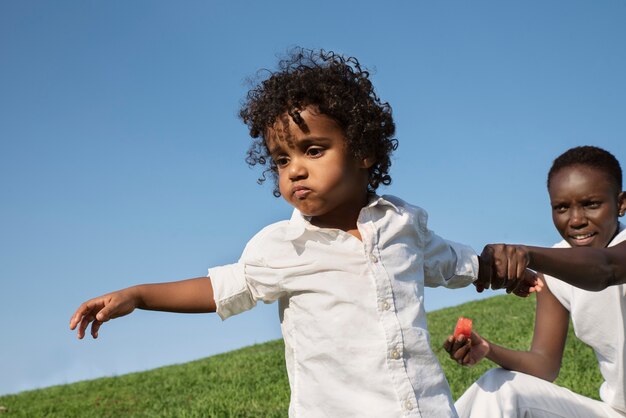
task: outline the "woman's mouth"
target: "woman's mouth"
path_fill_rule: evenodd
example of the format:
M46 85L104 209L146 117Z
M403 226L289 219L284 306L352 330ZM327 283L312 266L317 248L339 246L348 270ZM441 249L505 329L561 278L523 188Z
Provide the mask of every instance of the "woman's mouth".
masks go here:
M584 234L570 234L569 237L570 244L574 246L589 246L594 239L596 233L588 233Z

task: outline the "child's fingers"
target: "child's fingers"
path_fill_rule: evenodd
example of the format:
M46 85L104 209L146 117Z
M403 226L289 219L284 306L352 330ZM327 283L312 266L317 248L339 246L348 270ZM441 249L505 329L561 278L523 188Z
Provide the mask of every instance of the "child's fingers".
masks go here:
M535 291L533 283L529 283L528 281L524 280L519 280L514 288L511 292L517 296L522 297L526 297L530 295L530 293L534 292Z
M523 274L521 283L527 287L529 292L536 292L540 291L543 287L543 282L539 274L529 269L525 269Z
M77 335L79 339L83 339L85 335L85 331L89 325L94 319L95 318L91 315L85 315L81 320L78 326L78 328Z
M98 332L102 324L103 323L97 320L94 320L91 326L91 334L94 339L97 338L98 338Z
M87 303L87 302L83 303L79 307L72 316L70 320L70 329L73 330L75 329L85 315L89 309Z
M96 316L102 309L104 305L102 298L95 298L83 303L80 306L73 315L70 320L70 329L73 330L77 328L77 335L79 339L84 338L86 330L90 323L94 322L96 320Z
M103 308L96 314L95 319L100 322L106 322L114 317L116 311L119 305L115 304L109 304Z
M507 283L506 291L508 294L518 291L523 284L522 282L514 280L509 280Z
M101 309L104 305L104 304L100 297L95 299L92 299L86 302L82 303L79 307L75 312L70 321L70 329L74 329L79 322L84 318L89 315L93 316L93 313Z
M527 297L532 293L530 289L519 288L519 287L514 290L511 292L515 295L519 297L525 298Z
M534 287L536 292L538 292L542 290L545 284L540 275L537 275L536 283Z

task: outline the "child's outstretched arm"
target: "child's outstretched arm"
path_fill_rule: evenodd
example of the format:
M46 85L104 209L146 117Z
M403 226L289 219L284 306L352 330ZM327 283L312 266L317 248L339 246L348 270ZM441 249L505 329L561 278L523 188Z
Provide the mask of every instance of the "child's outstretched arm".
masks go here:
M574 286L591 291L599 291L613 285L626 284L626 241L611 247L601 248L582 247L566 248L547 248L521 245L493 244L489 245L497 255L496 270L495 274L500 278L510 278L517 275L527 267L544 273L557 278Z
M216 308L210 277L200 277L191 279L174 282L138 285L103 295L87 301L82 304L71 317L70 324L71 331L77 328L77 338L82 339L88 326L91 322L91 334L93 338L97 338L100 326L109 320L130 314L133 310L138 309L185 313L198 313L215 312Z

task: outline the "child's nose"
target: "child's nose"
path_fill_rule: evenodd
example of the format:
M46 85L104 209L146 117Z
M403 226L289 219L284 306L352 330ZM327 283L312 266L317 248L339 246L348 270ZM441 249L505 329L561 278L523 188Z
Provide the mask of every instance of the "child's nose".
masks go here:
M307 177L308 173L305 162L299 158L295 158L297 159L293 159L289 165L289 176L291 180L298 180Z

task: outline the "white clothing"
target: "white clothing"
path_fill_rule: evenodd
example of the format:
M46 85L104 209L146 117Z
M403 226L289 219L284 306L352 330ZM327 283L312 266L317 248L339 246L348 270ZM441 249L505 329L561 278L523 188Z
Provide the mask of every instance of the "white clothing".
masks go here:
M611 286L599 292L586 291L549 276L545 276L546 282L553 294L570 313L575 334L582 341L591 346L595 353L604 381L600 389L600 398L614 408L626 413L626 349L625 344L626 322L626 284ZM626 229L620 223L620 231L607 246L611 247L626 240ZM569 247L568 243L564 240L554 246L560 248Z
M603 402L588 398L544 380L521 373L497 369L487 372L460 397L455 404L460 418L559 417L567 418L620 417L626 416L626 404L625 400L626 382L624 378L626 359L625 343L626 293L626 285L611 286L599 292L592 292L575 287L548 275L544 275L547 285L558 300L570 312L575 334L579 339L592 347L598 360L601 373L605 380L600 389L600 397ZM613 246L626 240L626 229L620 224L620 231L608 246ZM561 248L570 247L568 243L564 240L553 246Z
M598 418L602 417L611 418L624 418L624 416L605 403L575 393L570 390L547 381L527 374L501 369L493 369L487 372L460 397L455 404L460 418Z
M357 223L362 241L343 231L315 227L296 210L290 220L273 224L260 231L247 245L238 263L209 269L217 310L223 319L251 308L260 300L266 303L278 301L288 374L291 388L290 416L367 417L455 417L451 394L442 369L430 347L423 302L424 286L463 287L475 280L478 270L477 255L468 247L446 241L427 229L427 212L392 196L374 196L361 211Z

